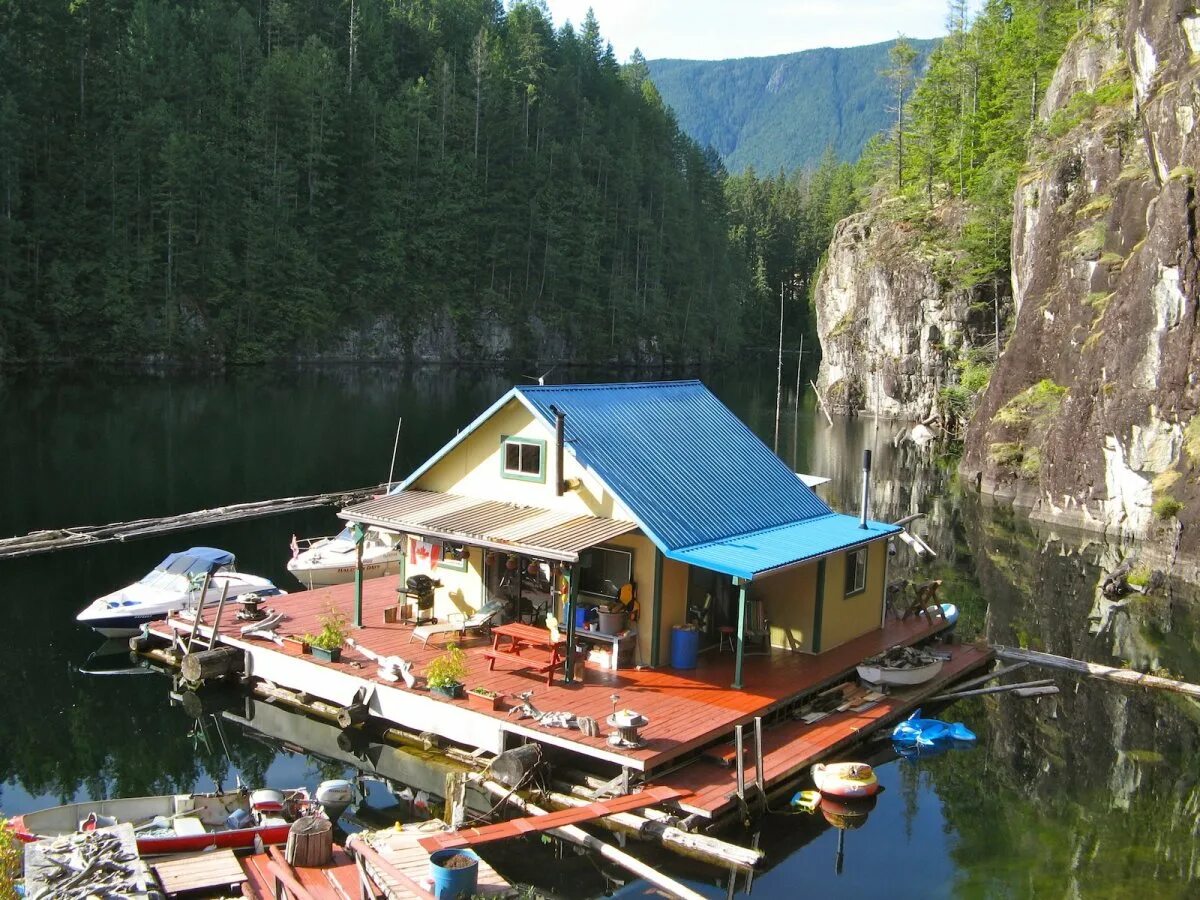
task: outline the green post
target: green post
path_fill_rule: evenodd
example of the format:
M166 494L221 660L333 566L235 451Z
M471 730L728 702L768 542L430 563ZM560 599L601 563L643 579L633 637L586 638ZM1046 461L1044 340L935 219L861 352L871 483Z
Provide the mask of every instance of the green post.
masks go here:
M651 644L651 666L656 668L659 664L660 650L660 637L662 625L662 613L663 555L656 545L652 609L650 624L652 629Z
M356 548L355 591L354 627L362 628L363 574L362 554L366 531L360 523L354 523L351 527L351 532Z
M745 629L746 597L746 580L737 579L739 590L739 598L736 657L734 681L732 685L733 689L741 690L743 686L742 681Z
M564 614L566 618L566 644L564 682L571 685L574 681L575 645L577 590L577 581L574 577L574 566L564 566L563 571L568 583L568 589L567 600L564 604Z

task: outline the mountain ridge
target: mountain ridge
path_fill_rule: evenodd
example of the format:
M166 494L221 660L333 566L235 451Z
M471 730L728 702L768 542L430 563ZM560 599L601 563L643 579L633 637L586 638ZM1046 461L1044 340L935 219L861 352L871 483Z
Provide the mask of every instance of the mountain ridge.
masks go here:
M884 129L891 120L887 111L888 86L881 72L888 64L888 53L895 40L846 48L823 47L765 57L744 57L717 61L662 58L647 61L651 78L666 104L674 111L680 128L700 144L713 147L731 172L752 168L763 173L813 168L829 147L840 160L854 161L872 135ZM921 71L937 39L910 40L919 55L916 66ZM819 91L804 91L815 83L824 87Z

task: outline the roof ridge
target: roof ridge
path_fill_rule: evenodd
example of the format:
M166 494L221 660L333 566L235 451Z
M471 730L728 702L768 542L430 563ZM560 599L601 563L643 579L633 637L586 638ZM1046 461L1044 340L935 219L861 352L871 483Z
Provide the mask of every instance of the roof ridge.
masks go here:
M580 390L633 389L656 389L688 385L703 385L702 381L697 378L665 381L637 382L589 382L537 385L515 385L514 389L520 391L532 391L537 392L557 390Z

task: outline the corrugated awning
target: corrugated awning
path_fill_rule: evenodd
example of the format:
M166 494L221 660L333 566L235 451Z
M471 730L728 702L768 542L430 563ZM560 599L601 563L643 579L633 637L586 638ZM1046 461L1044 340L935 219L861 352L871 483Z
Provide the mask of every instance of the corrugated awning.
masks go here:
M639 528L634 522L604 518L435 492L406 490L353 505L343 510L341 516L346 519L404 533L520 553L540 558L568 562L576 562L580 551Z
M745 534L664 554L669 558L707 569L750 580L793 565L852 548L902 531L898 526L869 521L865 530L856 517L832 514L827 516L753 533Z

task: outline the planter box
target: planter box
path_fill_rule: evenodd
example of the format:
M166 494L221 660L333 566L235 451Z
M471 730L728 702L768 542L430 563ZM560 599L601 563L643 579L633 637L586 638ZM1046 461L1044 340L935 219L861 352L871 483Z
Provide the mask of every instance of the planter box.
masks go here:
M470 706L493 711L500 709L501 698L499 694L492 696L485 696L472 691L468 691L467 695Z
M430 686L429 690L433 693L441 695L449 699L459 699L463 693L463 685L459 684L455 684L444 687L439 687Z
M339 662L342 651L341 647L327 649L315 646L311 646L311 653L315 658L332 662Z

